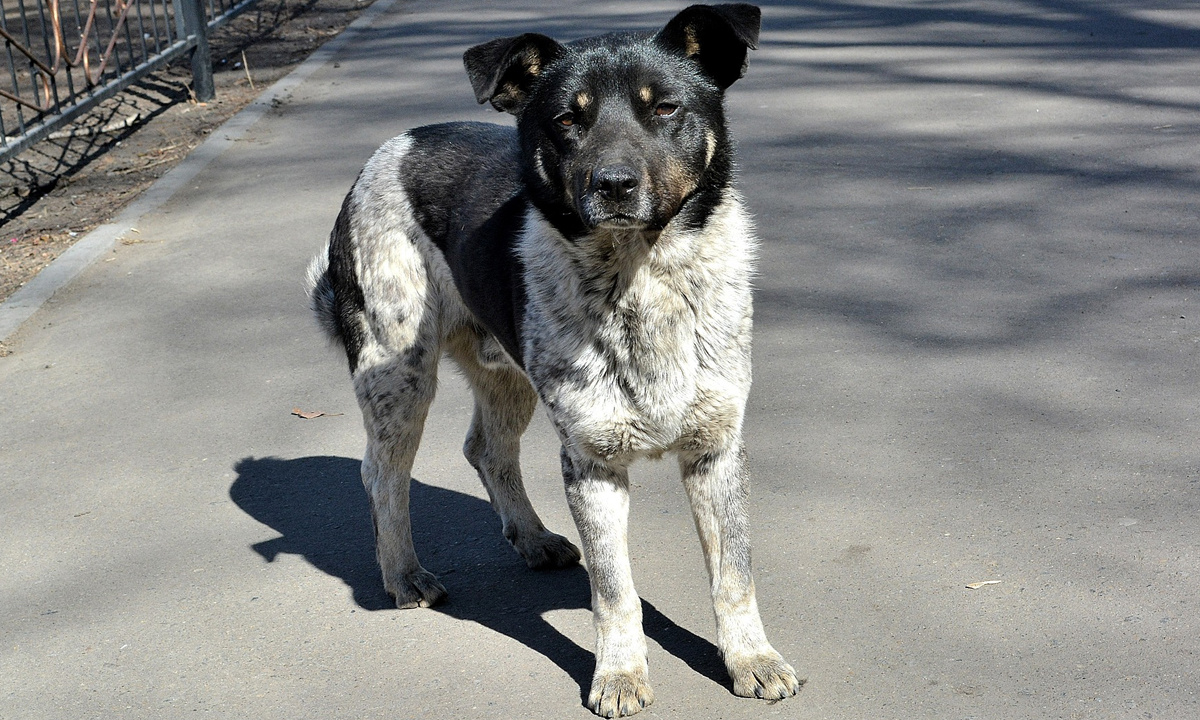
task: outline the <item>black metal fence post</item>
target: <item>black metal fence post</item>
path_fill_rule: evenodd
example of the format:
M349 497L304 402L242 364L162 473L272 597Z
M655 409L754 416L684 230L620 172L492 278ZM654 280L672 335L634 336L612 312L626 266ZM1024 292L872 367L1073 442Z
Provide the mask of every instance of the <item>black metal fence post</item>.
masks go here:
M211 54L208 41L208 25L204 7L204 0L176 0L178 9L181 5L184 37L195 36L195 45L191 52L191 63L193 78L193 91L197 101L204 102L215 98L215 89L213 80Z

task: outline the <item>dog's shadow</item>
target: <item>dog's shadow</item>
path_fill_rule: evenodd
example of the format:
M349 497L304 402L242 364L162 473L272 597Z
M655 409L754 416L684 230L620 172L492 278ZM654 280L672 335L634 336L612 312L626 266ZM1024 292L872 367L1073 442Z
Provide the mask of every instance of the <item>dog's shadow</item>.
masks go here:
M591 608L588 575L582 567L551 571L531 571L502 537L498 517L487 502L473 496L413 481L411 487L411 506L414 541L423 566L440 577L451 597L433 609L455 618L471 621L507 636L546 656L579 684L582 697L587 697L595 656L562 634L543 618L551 610ZM229 491L231 499L246 513L280 533L280 537L255 544L252 549L270 563L281 553L301 555L317 569L343 580L350 587L358 607L371 611L396 610L384 589L376 562L368 501L360 480L360 461L346 458L322 456L285 460L274 458L245 458L235 465L237 476ZM643 600L644 629L648 637L699 673L730 690L732 686L715 646L709 641L681 627Z

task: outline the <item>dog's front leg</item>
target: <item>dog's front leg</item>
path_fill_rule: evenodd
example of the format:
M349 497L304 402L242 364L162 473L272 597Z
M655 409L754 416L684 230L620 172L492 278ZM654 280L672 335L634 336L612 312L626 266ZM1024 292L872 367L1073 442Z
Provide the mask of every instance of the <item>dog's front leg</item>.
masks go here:
M744 449L740 443L728 448L680 455L680 463L683 482L688 494L711 580L711 590L717 626L718 646L734 684L734 691L738 696L779 699L795 695L802 686L794 670L768 642L758 611L752 574L747 510L748 470Z
M617 717L635 714L654 701L649 682L645 638L642 627L641 604L633 583L627 543L627 530L629 506L628 478L625 469L606 466L586 458L572 457L564 447L562 462L568 502L581 539L590 579L596 638L596 666L588 700L589 709L602 717Z

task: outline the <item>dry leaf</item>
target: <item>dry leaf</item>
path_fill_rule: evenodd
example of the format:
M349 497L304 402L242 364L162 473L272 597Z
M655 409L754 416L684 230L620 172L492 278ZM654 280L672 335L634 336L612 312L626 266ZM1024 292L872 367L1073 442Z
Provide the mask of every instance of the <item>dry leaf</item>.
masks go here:
M327 413L320 411L304 411L299 408L293 408L292 413L290 413L303 419L312 419L324 416L328 417L339 416L343 413Z
M978 589L982 587L987 585L998 584L1002 581L998 580L987 580L967 584L965 587L969 589Z

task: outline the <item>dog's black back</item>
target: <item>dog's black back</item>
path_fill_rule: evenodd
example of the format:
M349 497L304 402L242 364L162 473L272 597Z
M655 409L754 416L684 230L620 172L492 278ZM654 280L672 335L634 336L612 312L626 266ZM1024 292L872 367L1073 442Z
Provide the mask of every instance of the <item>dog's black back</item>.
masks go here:
M423 151L406 155L398 170L403 186L409 194L415 215L423 230L445 256L463 300L481 324L495 336L513 359L520 363L520 319L525 300L523 272L512 246L524 223L528 202L522 186L520 152L514 129L485 123L454 123L417 128L409 134Z

